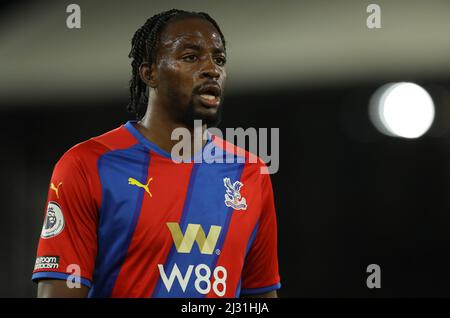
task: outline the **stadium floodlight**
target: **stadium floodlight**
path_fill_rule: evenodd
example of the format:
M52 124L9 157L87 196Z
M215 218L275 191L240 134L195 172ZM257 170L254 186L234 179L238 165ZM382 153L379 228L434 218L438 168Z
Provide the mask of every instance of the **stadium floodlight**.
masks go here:
M408 82L401 82L399 83L390 83L382 86L375 92L370 101L369 110L370 119L380 132L389 136L407 138L411 139L418 138L427 132L433 122L435 114L435 110L433 100L426 90L420 86L416 84Z

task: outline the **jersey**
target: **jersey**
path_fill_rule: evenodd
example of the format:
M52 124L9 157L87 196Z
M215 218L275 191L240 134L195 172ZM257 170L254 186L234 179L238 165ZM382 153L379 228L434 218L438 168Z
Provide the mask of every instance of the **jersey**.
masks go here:
M38 246L36 262L32 277L34 282L44 278L72 280L89 287L89 297L237 297L241 295L265 293L280 288L277 249L277 226L272 186L269 175L261 173L261 169L267 168L258 157L257 163L250 162L248 153L211 134L202 151L204 157L201 162L181 163L172 160L171 155L147 139L136 129L134 121L130 121L116 129L78 144L67 151L55 165L50 182L43 226ZM219 157L231 159L220 162Z

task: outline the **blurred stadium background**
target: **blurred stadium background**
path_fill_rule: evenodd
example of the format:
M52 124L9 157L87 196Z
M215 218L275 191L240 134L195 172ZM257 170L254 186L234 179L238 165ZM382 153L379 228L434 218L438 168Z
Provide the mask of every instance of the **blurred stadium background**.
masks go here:
M113 1L6 1L0 5L0 39L1 193L3 206L0 227L3 238L0 243L2 283L0 289L0 297L35 297L35 286L30 280L52 168L60 156L74 144L116 127L133 117L125 111L130 73L128 54L133 33L150 15L172 8L207 12L218 21L227 40L228 74L223 127L280 127L280 171L272 176L277 206L279 230L279 260L283 286L279 294L283 297L450 297L450 253L450 40L450 0L394 1L174 1ZM381 85L399 81L415 82L425 88L434 100L436 117L429 130L419 139L396 138L381 134L369 120L368 107L371 96ZM75 2L81 6L81 29L66 28L66 6ZM382 29L366 28L367 6L373 2L381 6ZM370 264L381 265L381 289L368 289L366 267Z

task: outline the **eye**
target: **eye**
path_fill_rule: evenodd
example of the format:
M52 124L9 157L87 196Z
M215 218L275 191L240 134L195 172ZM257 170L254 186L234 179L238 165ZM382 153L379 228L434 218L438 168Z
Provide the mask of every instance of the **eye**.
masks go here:
M218 65L223 66L226 64L226 59L223 57L218 57L217 59L216 57L216 62Z
M193 55L186 55L188 56L184 56L182 59L185 61L190 62L194 62L198 59L197 56Z

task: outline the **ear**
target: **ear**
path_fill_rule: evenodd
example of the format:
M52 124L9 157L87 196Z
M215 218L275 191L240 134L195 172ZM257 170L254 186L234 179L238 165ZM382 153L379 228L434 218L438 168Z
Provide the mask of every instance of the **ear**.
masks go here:
M157 75L156 68L154 64L152 64L151 68L150 66L147 62L144 62L140 65L139 70L140 76L143 82L147 84L149 87L153 88L157 87L158 80L157 79Z

